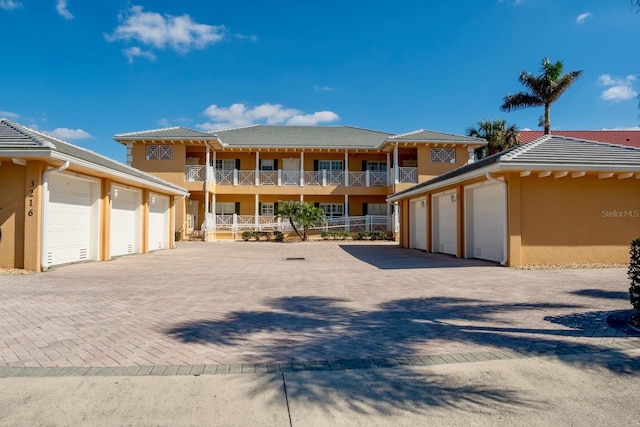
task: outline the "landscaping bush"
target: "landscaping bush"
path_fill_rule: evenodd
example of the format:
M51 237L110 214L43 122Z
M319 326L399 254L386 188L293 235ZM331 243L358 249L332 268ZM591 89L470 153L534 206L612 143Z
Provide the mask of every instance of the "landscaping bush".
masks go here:
M284 241L284 233L278 230L277 230L273 232L274 238L277 242L281 242Z
M628 276L631 281L631 284L629 289L630 295L630 301L632 305L636 310L640 310L640 238L636 238L631 244L630 255L630 263L628 271ZM640 317L639 315L636 315L636 319Z
M322 239L325 240L344 240L350 236L350 233L349 233L345 231L337 231L331 230L333 231L323 231L321 234Z
M269 241L276 240L274 241L280 242L284 241L284 233L280 231L268 231L250 230L246 230L242 232L242 238L244 241L248 241L252 239L256 241L264 240Z
M245 241L247 241L254 237L254 232L250 230L245 230L247 231L243 231L242 235L242 239Z

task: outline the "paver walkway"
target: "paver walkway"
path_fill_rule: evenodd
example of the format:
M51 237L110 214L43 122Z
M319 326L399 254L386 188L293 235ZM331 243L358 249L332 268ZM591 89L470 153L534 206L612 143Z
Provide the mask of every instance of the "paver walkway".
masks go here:
M0 368L0 375L108 374L190 373L239 372L339 369L399 364L429 364L434 360L463 361L489 359L586 352L601 354L640 347L640 342L632 331L611 328L605 320L609 314L630 309L625 269L555 270L519 271L482 262L401 249L391 243L314 242L294 244L262 243L191 243L180 243L178 250L123 257L110 262L69 265L39 275L0 276Z

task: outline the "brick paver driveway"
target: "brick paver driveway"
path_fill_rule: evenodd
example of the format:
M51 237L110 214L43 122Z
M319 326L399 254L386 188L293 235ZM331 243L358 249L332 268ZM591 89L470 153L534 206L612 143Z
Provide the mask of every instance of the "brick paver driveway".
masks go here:
M482 352L498 350L539 350L577 346L594 349L631 340L624 331L608 327L606 316L613 312L630 309L625 269L520 271L481 262L402 249L391 243L359 243L317 242L290 244L265 243L193 243L180 243L178 250L123 257L110 262L70 265L42 274L22 276L0 275L0 366L110 366L197 365L352 359Z

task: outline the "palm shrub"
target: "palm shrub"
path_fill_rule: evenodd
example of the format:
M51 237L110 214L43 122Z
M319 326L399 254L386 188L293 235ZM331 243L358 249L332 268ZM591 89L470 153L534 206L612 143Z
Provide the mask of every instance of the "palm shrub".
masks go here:
M640 310L640 238L636 238L631 244L630 253L630 263L628 271L628 276L631 281L631 284L629 289L630 295L630 301L632 305L636 310ZM636 321L640 319L640 314L635 314Z
M323 210L311 204L305 202L287 201L280 204L277 214L277 217L287 220L294 231L302 241L306 241L308 229L323 225L326 223L325 215Z

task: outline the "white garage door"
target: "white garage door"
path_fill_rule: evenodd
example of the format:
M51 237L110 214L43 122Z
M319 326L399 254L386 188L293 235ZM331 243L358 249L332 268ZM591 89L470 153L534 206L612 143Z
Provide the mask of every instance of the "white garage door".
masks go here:
M110 247L111 257L141 252L140 251L140 237L141 233L140 220L140 204L141 196L140 192L119 187L113 187L111 194L111 215L110 236L111 240Z
M433 252L439 252L453 255L457 255L457 199L454 193L445 193L445 194L433 197Z
M501 262L504 257L506 229L505 209L506 205L504 190L502 184L490 184L466 189L466 232L467 242L466 257L483 259Z
M414 248L423 250L427 250L427 204L425 198L410 201L410 248Z
M48 186L49 194L47 206L45 210L45 249L48 266L56 265L87 260L96 259L97 235L92 239L93 224L97 223L97 219L91 217L98 214L92 208L92 182L67 175L56 173L49 175L49 182Z
M160 249L168 249L169 247L168 239L169 229L169 198L157 195L150 195L149 218L148 243L149 251Z

